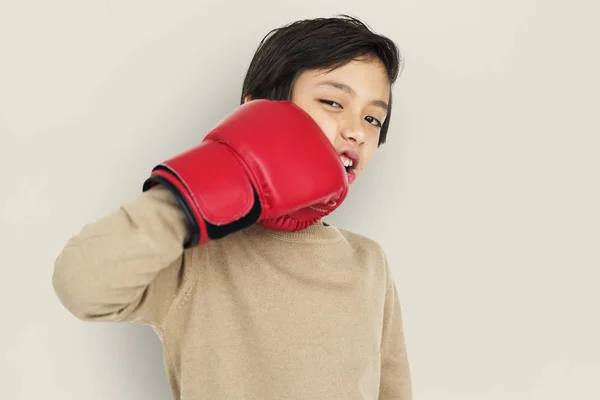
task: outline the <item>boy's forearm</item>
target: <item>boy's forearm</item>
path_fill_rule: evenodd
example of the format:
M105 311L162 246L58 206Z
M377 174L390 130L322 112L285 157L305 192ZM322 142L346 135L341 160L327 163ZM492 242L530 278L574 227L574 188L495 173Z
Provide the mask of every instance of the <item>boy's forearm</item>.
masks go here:
M107 321L128 319L128 314L135 308L148 286L156 277L162 271L180 260L187 231L185 216L168 190L158 187L123 205L113 213L85 226L77 235L69 239L66 245L55 261L52 283L55 291L62 304L73 314L81 319Z

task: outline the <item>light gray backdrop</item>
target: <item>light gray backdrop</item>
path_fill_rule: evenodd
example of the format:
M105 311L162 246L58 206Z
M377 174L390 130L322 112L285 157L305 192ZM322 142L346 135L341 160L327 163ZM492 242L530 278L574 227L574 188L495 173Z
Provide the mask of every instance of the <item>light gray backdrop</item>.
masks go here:
M600 399L599 290L600 160L598 17L600 8L594 1L542 1L528 0L284 1L0 0L0 163L2 174L0 205L1 273L0 398L9 400L36 399L169 399L159 341L150 328L131 325L90 324L78 321L61 307L51 287L52 263L68 239L86 223L108 213L139 192L143 181L154 164L197 143L221 117L237 106L244 72L259 41L268 30L300 18L348 13L361 17L376 30L396 39L407 65L394 91L395 103L388 144L382 147L345 204L329 221L374 238L384 246L396 277L402 303L416 400L529 400Z

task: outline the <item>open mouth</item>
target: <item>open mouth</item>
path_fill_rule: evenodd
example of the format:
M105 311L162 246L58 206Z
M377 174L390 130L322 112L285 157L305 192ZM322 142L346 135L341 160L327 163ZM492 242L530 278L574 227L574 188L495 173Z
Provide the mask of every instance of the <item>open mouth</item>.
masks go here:
M345 151L340 154L340 160L346 171L350 184L356 177L355 172L354 172L359 163L359 159L358 154L350 151Z
M355 168L354 165L354 160L344 154L342 154L341 156L340 154L340 159L347 173L351 171Z

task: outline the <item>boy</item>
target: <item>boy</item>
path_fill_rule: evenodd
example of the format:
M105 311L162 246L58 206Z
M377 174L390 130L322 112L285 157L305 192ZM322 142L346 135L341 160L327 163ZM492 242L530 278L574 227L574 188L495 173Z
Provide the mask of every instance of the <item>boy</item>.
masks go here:
M155 167L143 186L143 193L120 207L116 212L84 227L78 235L70 239L56 261L52 283L61 302L73 314L84 321L126 321L150 324L161 338L167 374L174 399L411 399L411 386L398 294L381 246L367 238L329 225L320 220L341 205L352 182L364 169L378 146L385 141L391 110L391 88L399 72L401 60L394 42L374 33L356 19L345 17L303 20L273 31L262 41L250 65L242 90L241 106L216 126L200 145Z

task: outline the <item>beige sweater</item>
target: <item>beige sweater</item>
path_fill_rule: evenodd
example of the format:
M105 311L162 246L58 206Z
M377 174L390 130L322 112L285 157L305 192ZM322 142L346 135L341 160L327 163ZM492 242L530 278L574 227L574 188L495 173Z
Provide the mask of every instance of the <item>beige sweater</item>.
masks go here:
M299 232L283 233L269 231L256 225L226 237L185 251L182 246L186 231L183 214L170 194L159 186L126 203L113 213L83 227L82 231L70 239L56 261L53 282L57 297L72 314L85 321L125 321L150 324L162 340L165 367L174 399L205 400L245 399L250 400L292 399L329 400L410 400L412 395L399 298L382 249L372 240L323 223Z

